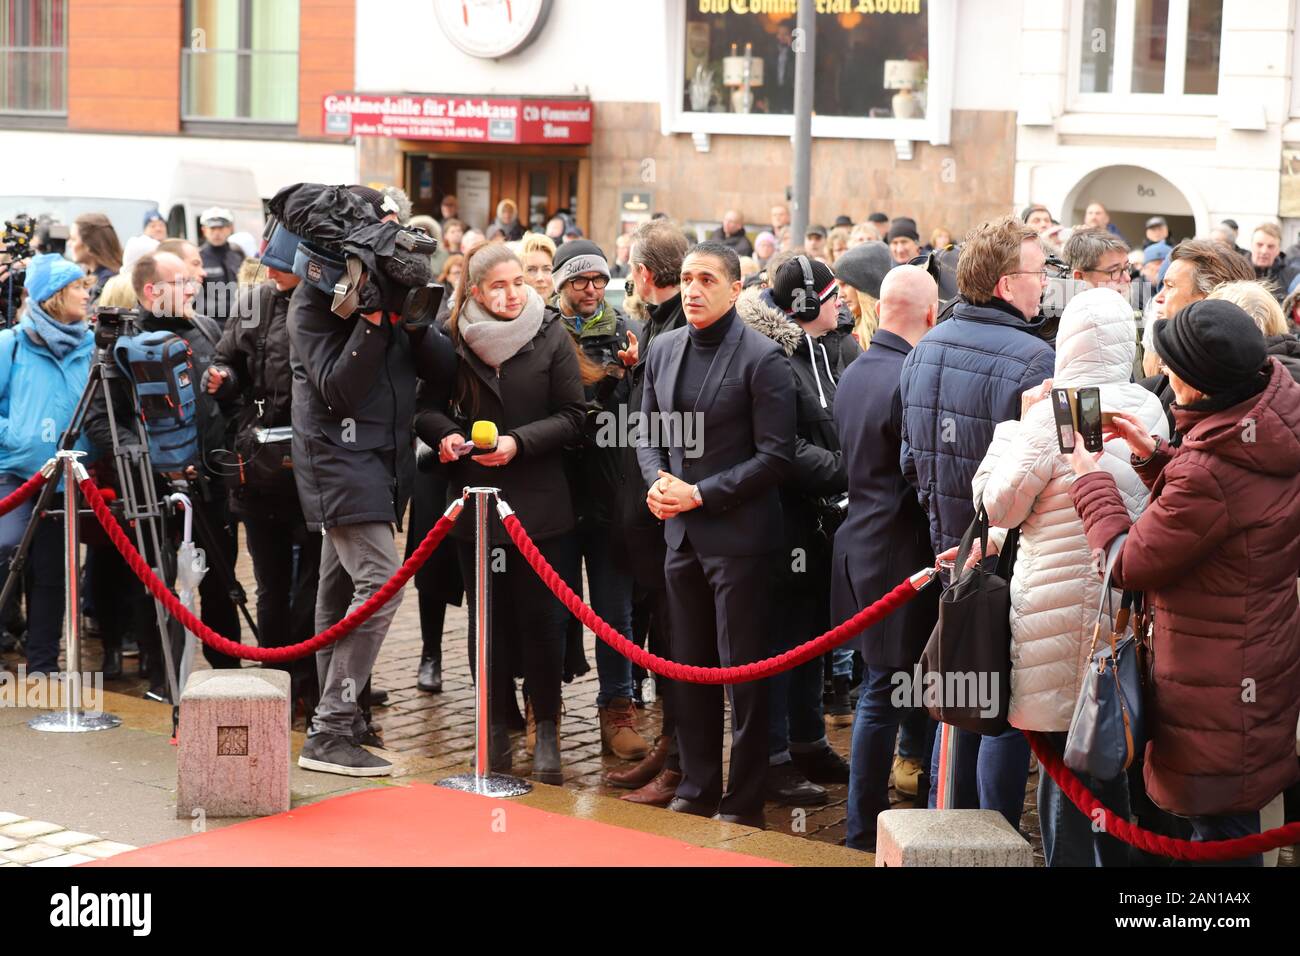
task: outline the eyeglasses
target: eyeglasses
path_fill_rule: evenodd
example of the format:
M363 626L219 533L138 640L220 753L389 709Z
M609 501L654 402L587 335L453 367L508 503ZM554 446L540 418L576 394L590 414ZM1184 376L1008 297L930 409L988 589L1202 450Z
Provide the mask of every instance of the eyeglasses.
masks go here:
M1050 270L1044 269L1035 271L1017 271L1004 274L1007 277L1022 275L1032 276L1036 276L1040 283L1045 283L1051 276Z
M1106 276L1108 281L1119 281L1126 276L1131 279L1130 267L1128 263L1120 263L1108 269L1096 269L1088 270L1089 273Z
M571 279L571 287L576 291L585 291L589 285L593 287L598 291L602 291L608 286L610 279L605 276L587 277L579 276Z

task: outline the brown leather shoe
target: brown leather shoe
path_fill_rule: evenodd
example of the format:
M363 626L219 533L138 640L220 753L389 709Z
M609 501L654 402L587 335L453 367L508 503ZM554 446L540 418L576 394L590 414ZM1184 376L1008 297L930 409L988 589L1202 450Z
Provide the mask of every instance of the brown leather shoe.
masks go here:
M669 739L665 734L657 738L653 748L640 762L630 767L606 773L604 780L610 785L626 789L639 789L649 783L663 768L668 754Z
M601 754L611 753L625 760L641 760L650 751L650 744L635 729L636 708L629 698L613 698L606 707L599 709L599 715L601 734Z
M675 795L676 789L682 779L681 773L668 769L664 769L643 787L622 796L621 799L628 802L644 805L660 807L667 807L672 801Z

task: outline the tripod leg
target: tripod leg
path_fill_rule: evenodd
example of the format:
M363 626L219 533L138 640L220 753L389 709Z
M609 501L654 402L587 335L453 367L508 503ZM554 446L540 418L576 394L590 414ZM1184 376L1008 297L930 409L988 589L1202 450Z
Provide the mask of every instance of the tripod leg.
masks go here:
M226 562L224 550L217 547L216 530L211 526L203 508L194 508L194 523L201 546L207 554L214 556L215 560L209 561L208 566L209 570L216 570L232 601L236 605L254 637L260 645L260 635L254 618L249 611L246 592L236 576L233 568Z

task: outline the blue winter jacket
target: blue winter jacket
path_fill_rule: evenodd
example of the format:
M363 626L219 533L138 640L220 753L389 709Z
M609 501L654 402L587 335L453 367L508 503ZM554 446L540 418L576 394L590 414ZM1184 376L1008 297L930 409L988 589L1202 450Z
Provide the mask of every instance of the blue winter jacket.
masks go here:
M92 334L86 334L81 344L60 361L42 344L37 344L30 335L31 323L25 318L17 327L0 331L0 473L25 480L30 477L54 455L57 443L70 423L74 410L87 382L94 348ZM83 437L76 447L88 449Z
M995 298L983 306L960 301L949 318L932 329L908 355L902 366L900 391L903 410L900 461L904 475L916 489L921 506L929 514L930 536L936 555L958 543L976 514L972 498L972 479L984 457L998 423L1019 418L1021 393L1053 375L1054 349L1033 334L1036 324L1027 322L1017 309Z

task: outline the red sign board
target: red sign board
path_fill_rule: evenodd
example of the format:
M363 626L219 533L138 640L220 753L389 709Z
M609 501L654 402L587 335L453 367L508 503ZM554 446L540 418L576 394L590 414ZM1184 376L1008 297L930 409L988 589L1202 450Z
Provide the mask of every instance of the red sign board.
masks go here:
M324 130L327 135L374 136L427 140L511 144L591 144L594 106L590 101L434 95L343 93L323 97Z

